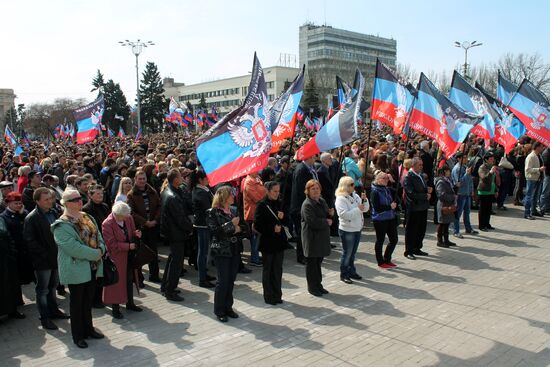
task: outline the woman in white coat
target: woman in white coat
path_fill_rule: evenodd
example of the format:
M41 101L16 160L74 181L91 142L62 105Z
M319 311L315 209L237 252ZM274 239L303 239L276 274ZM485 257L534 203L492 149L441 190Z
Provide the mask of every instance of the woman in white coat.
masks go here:
M341 275L340 276L343 282L349 284L353 283L352 279L358 280L363 278L357 274L354 262L359 243L364 222L364 218L363 213L369 211L369 203L364 193L361 198L355 193L354 186L355 188L353 177L345 176L340 178L339 184L334 195L336 195L335 206L339 219L339 232L342 242L343 249L340 268Z

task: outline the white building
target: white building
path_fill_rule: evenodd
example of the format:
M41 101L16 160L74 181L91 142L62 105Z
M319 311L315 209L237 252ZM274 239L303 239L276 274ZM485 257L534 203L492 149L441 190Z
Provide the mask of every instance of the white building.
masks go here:
M199 104L201 97L204 96L209 112L212 106L215 106L220 116L222 116L239 106L243 103L248 91L248 87L250 82L251 74L245 75L208 82L189 85L175 82L173 78L164 78L163 83L166 97L171 97L184 106L188 101L195 109ZM273 101L278 96L290 85L299 72L298 68L278 66L263 68L269 101Z

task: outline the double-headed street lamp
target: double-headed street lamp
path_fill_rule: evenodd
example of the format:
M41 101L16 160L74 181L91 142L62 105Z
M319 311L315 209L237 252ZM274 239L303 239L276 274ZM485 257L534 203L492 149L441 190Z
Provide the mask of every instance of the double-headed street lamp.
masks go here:
M139 39L135 42L127 40L123 41L119 41L120 45L125 47L128 46L131 48L132 52L135 56L136 60L136 77L137 113L137 118L138 132L141 127L140 112L140 104L139 81L139 70L138 57L142 51L143 47L147 47L155 44L151 41L146 41L144 42Z
M467 77L468 67L467 58L469 49L475 47L480 46L483 44L476 41L471 42L467 41L461 42L455 41L455 47L463 48L465 52L465 59L463 67L463 73L465 77Z

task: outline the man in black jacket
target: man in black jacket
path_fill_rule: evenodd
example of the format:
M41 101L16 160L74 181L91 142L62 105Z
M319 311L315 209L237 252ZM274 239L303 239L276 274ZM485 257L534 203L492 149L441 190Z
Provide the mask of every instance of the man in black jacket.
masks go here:
M329 208L334 208L335 198L335 185L337 185L338 181L333 180L333 164L334 166L332 155L326 152L321 154L320 158L321 164L317 171L318 176L322 189L322 197L326 202ZM331 226L331 236L335 237L339 236L338 231L338 225L335 214L332 219L333 219L333 223ZM330 246L334 248L335 244Z
M35 272L37 282L36 287L36 300L40 316L41 324L45 329L56 330L57 326L50 320L55 319L65 319L70 318L59 309L56 299L56 288L59 282L58 278L57 263L57 246L49 226L57 219L59 215L53 208L55 201L55 196L51 190L47 188L41 187L34 190L34 199L36 206L25 219L23 233L32 261Z
M179 302L185 300L176 291L182 269L184 257L185 243L191 237L193 230L193 226L189 218L192 213L187 209L191 203L186 203L183 191L180 187L184 181L181 172L177 169L171 169L167 175L168 185L161 195L161 208L160 227L161 235L169 242L170 248L170 254L164 271L161 289L165 294L166 299Z
M312 179L318 180L318 175L314 168L314 163L316 159L316 156L312 156L301 162L296 168L293 175L293 180L290 211L291 219L294 223L294 229L296 233L297 247L296 246L297 261L302 264L305 264L305 258L303 252L301 236L301 208L302 204L305 199L305 187L307 182Z
M426 256L429 254L422 251L423 241L425 235L427 223L427 215L432 188L429 186L422 176L423 162L421 158L415 157L412 162L412 166L404 180L404 187L406 195L407 209L407 221L405 233L405 242L406 248L404 256L412 260L416 259L415 255L420 256Z
M104 190L103 186L95 184L97 185L90 185L88 192L90 200L82 207L82 211L93 217L98 226L98 230L102 233L102 223L109 215L111 211L108 205L104 201ZM105 306L102 301L103 291L103 286L100 282L96 282L96 287L94 292L93 303L93 308L104 308Z
M31 171L28 175L28 180L29 180L27 185L24 189L22 195L22 199L26 210L30 212L35 208L35 202L33 199L33 194L36 189L42 186L41 182L42 180L39 173L35 171Z

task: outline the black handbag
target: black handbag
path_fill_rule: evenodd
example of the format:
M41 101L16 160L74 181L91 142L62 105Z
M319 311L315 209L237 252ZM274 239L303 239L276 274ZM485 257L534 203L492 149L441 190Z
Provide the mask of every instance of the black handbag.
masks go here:
M103 286L109 286L117 283L119 279L119 276L117 268L115 264L109 256L108 253L103 255Z

